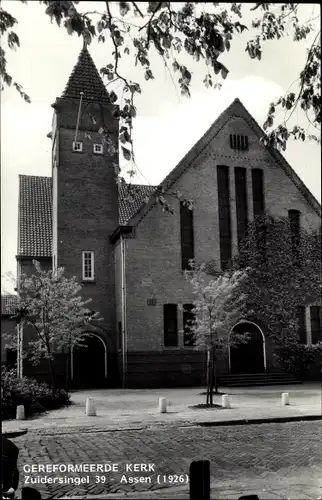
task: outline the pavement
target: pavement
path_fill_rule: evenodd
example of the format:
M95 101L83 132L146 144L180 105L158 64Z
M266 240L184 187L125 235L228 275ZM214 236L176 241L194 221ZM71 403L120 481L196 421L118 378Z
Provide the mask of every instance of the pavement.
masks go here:
M25 421L6 421L2 423L2 433L27 428L29 433L14 440L20 450L19 470L26 464L42 464L119 463L123 468L125 462L155 463L161 476L187 475L192 460L208 459L211 464L211 497L226 500L237 499L243 495L257 494L260 500L322 498L322 422L306 420L322 418L321 384L311 383L302 385L247 388L221 388L221 392L229 395L231 409L197 409L192 407L205 402L205 396L202 388L150 390L107 390L74 392L71 396L72 405ZM93 473L88 484L30 484L42 492L42 498L89 499L154 499L189 499L189 483L173 486L173 480L162 485L153 477L152 485L140 484L121 484L118 476L105 475L103 484L96 484ZM88 397L93 397L98 415L90 418L85 413L85 402ZM158 410L159 397L166 397L168 404L168 413L160 414ZM281 395L286 392L290 395L290 406L281 406ZM240 421L254 424L241 427L237 425ZM215 403L220 404L222 396L215 396ZM298 422L280 423L297 418ZM259 424L265 420L272 422Z
M83 433L42 435L32 432L15 440L19 448L19 469L21 473L21 484L34 487L41 491L43 499L54 498L94 499L149 498L189 498L189 488L187 476L191 462L195 460L210 460L211 498L236 499L243 495L257 494L260 499L317 499L322 496L322 460L321 453L322 431L321 422L303 422L259 424L245 426L211 427L178 427L172 426L108 432L97 431ZM64 472L67 465L94 464L95 472ZM39 471L39 466L64 465L64 470L56 472ZM118 469L114 472L97 473L96 468L102 464L109 464ZM154 465L154 472L141 472L142 464L146 466L150 464ZM139 483L131 483L131 478L143 478ZM75 478L84 479L85 484L77 484ZM134 463L139 465L140 472L134 472ZM180 476L185 483L179 486ZM30 483L30 478L38 484Z
M163 389L148 390L131 390L107 389L75 392L71 394L72 405L23 421L12 420L2 422L2 432L8 432L26 428L30 431L45 433L78 432L81 427L82 432L97 430L108 431L124 429L140 429L151 426L186 425L216 425L241 422L278 420L318 418L322 416L322 388L320 383L308 383L294 386L271 386L252 388L220 388L221 392L229 395L231 409L197 409L192 407L205 402L205 397L201 388ZM86 400L88 397L93 397L97 415L89 418L85 413ZM160 397L165 397L168 402L167 413L161 414L158 410L158 402ZM290 402L289 406L281 406L281 396L285 391L289 394ZM215 403L221 405L221 396L215 396Z

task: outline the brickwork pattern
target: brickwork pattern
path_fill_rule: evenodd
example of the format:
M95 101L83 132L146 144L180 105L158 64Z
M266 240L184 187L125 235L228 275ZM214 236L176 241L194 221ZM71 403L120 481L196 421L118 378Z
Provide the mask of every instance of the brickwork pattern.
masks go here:
M156 480L156 475L187 474L191 460L210 459L212 482L224 489L230 489L232 494L252 491L256 492L258 481L265 485L265 490L278 487L284 496L274 498L297 498L307 498L306 491L313 488L318 499L318 488L322 486L319 475L322 465L320 449L321 429L320 422L299 422L284 424L268 424L244 426L207 428L194 427L186 428L174 427L145 429L141 431L100 432L69 434L67 429L65 435L50 435L31 433L15 440L20 450L19 466L21 471L24 465L41 464L119 463L120 473L106 474L106 483L95 484L95 473L90 473L90 482L79 487L71 485L35 485L43 494L43 498L58 498L64 495L75 495L116 493L121 497L127 493L161 489ZM126 463L148 463L155 464L155 473L125 474L129 476L151 476L152 480L151 484L119 484ZM64 476L64 472L47 476ZM168 482L164 487L176 486ZM21 472L22 483L26 473ZM259 498L271 498L265 495Z
M219 269L220 262L217 187L217 165L226 165L230 167L230 200L232 224L232 243L233 253L237 252L237 235L234 178L234 167L244 167L247 171L247 180L249 219L253 218L253 207L251 177L251 168L262 168L264 172L265 205L267 212L274 216L287 216L289 208L301 211L301 225L310 230L317 229L321 222L320 216L269 152L260 142L250 125L247 112L236 102L230 110L232 117L227 119L219 133L210 141L192 163L180 166L182 176L176 177L173 171L169 177L173 177L172 191L180 191L185 198L194 200L195 259L198 263L214 261ZM163 304L170 303L183 304L192 302L193 296L189 285L186 281L181 270L179 201L172 197L168 199L174 208L175 214L164 214L158 205L148 208L141 217L136 219L135 238L126 240L127 267L126 272L127 296L128 352L144 351L149 352L166 352L163 343ZM247 135L249 140L249 152L231 150L229 144L229 134L238 134ZM267 368L276 368L272 353L272 347L267 345ZM156 306L147 306L147 298L156 298ZM178 330L182 330L182 314L179 310L178 319ZM179 351L183 346L183 336L181 332L179 343Z

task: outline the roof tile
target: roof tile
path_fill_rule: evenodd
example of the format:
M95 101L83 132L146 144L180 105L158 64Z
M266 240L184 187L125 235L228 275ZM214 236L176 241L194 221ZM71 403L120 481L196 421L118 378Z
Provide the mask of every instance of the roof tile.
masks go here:
M51 177L41 177L35 176L19 175L19 216L18 239L18 248L17 255L29 257L46 257L50 258L52 255L52 181ZM121 185L119 188L119 225L125 225L130 218L142 207L148 197L150 197L157 187L144 185Z
M79 55L79 56L76 64L70 76L65 89L62 95L63 98L80 99L80 92L83 92L83 100L97 100L101 102L110 103L109 97L103 82L93 61L85 45Z
M129 185L119 185L119 225L126 225L127 222L134 214L138 212L147 201L149 197L153 194L156 189L156 186L142 185L133 184Z
M34 176L19 175L19 208L18 237L18 245L17 254L21 256L50 257L52 253L51 243L52 241L52 182L51 178Z

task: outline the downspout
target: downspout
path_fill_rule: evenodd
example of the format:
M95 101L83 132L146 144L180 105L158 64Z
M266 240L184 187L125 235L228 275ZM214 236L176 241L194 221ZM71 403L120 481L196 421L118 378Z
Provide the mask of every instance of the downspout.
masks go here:
M122 385L124 390L126 387L127 363L127 337L126 333L127 329L127 315L126 292L126 270L125 263L126 265L125 252L125 243L123 235L121 233L120 237L121 251L121 286L122 290L121 294L122 306Z
M80 92L80 100L78 112L76 126L74 142L77 142L79 127L81 114L81 110L84 93L82 92Z

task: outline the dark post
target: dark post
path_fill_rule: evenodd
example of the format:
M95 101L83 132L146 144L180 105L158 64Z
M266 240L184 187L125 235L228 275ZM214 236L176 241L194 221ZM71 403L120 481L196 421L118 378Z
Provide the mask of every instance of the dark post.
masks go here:
M39 491L33 488L28 487L24 487L21 491L21 499L24 500L41 500L41 495Z
M190 485L190 500L210 500L210 463L207 459L203 461L193 461L190 465L189 475Z
M259 500L258 496L256 495L246 495L238 498L240 499L238 500Z

